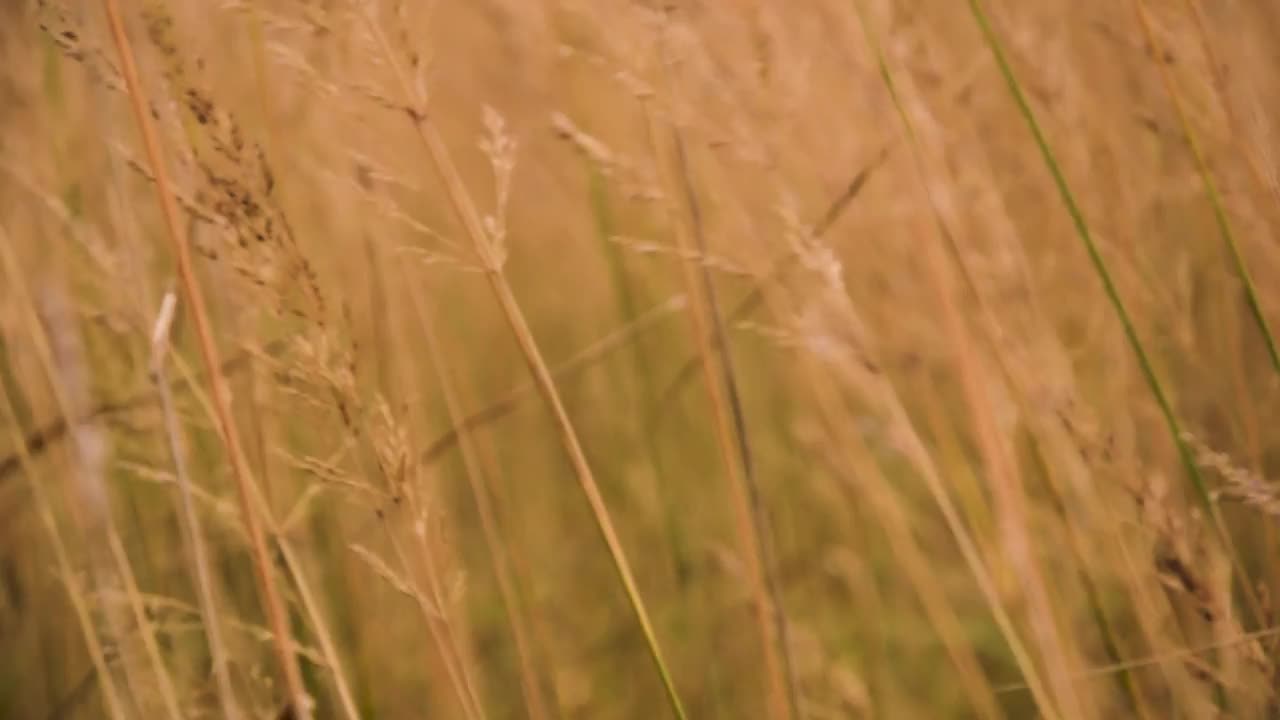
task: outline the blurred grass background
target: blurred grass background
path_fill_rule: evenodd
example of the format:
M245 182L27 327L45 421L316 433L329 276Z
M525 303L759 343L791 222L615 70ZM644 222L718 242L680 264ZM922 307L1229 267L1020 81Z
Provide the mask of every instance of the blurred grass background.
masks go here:
M1280 313L1280 194L1274 152L1280 104L1280 8L1266 3L1130 0L1110 4L845 0L646 3L578 0L137 2L121 8L210 314L267 541L269 570L285 606L289 638L272 631L185 295L164 364L177 411L168 424L150 370L163 294L181 289L118 52L100 4L13 0L0 9L0 717L301 717L274 646L296 656L316 718L650 718L674 711L562 445L564 439L493 287L508 286L549 368L624 549L682 707L689 718L1270 717L1275 714L1278 469L1277 372L1240 270L1250 273L1261 318ZM1014 95L1025 95L1180 426L1172 435ZM184 518L173 439L189 473L199 531ZM459 177L449 178L420 133L437 133ZM201 599L194 544L206 550L212 607ZM484 216L477 230L459 216L469 203ZM1179 445L1209 493L1199 497ZM1012 88L992 50L1009 58Z

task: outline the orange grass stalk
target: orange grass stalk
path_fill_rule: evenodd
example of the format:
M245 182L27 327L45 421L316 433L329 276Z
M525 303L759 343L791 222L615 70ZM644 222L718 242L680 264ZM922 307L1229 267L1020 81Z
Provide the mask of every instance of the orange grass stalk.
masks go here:
M261 522L252 504L250 486L255 482L230 411L230 394L224 378L218 371L221 364L204 302L193 267L188 241L179 218L179 212L158 138L148 113L131 45L125 31L116 0L102 0L121 65L136 122L143 141L166 225L167 234L175 256L180 284L187 301L186 305L196 330L201 357L207 371L221 437L228 453L241 510L248 534L259 589L294 715L301 720L311 718L311 700L306 692L294 653L283 602L275 585Z

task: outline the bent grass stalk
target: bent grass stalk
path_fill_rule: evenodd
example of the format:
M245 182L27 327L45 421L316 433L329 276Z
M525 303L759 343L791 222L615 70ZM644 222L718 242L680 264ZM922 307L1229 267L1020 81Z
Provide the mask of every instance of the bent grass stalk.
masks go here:
M467 233L484 268L486 277L540 390L552 413L564 448L574 469L599 531L610 553L613 564L644 637L650 654L662 681L671 709L680 720L687 717L625 553L592 470L545 361L521 308L503 272L501 259L486 232L471 198L435 125L425 115L410 111L412 123L445 190L453 210ZM392 67L404 99L412 103L413 97L408 80L385 35L372 16L367 13L365 17L385 57Z

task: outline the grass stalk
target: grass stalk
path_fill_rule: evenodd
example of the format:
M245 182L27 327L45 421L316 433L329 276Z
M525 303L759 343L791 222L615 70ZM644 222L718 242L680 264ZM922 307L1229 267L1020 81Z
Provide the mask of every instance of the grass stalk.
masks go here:
M422 565L436 623L440 628L442 643L441 655L450 654L455 665L460 693L472 718L483 720L488 716L479 689L476 677L477 671L460 636L457 619L453 616L452 599L442 583L440 563L435 548L441 544L431 542L430 531L417 524L426 522L427 510L415 514L414 527L411 535L417 546L417 552L413 555ZM397 549L403 563L408 566L408 553L401 549ZM411 506L424 507L419 500L411 500ZM422 591L415 581L417 592L421 597Z
M451 689L461 710L461 716L467 720L481 720L483 716L476 704L465 676L464 661L457 652L447 629L448 623L439 593L433 592L430 598L422 588L420 582L410 568L409 555L392 527L385 521L382 526L399 563L409 574L408 588L427 628L428 634L443 667ZM425 572L429 575L434 571L429 562L430 550L424 550L416 555L426 568Z

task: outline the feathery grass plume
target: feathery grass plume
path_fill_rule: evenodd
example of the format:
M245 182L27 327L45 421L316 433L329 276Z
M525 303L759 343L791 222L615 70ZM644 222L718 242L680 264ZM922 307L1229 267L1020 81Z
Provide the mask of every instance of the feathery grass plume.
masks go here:
M1225 453L1216 451L1189 432L1184 432L1184 438L1195 451L1197 463L1204 469L1211 470L1226 483L1215 491L1216 498L1227 499L1254 507L1259 511L1269 515L1280 516L1280 490L1274 484L1255 472L1241 466Z
M220 106L200 81L197 70L189 70L172 17L159 7L148 6L146 16L148 36L164 61L165 79L182 101L183 122L200 182L194 199L220 219L222 239L211 251L255 286L277 315L292 315L319 325L326 320L327 310L315 271L301 249L288 217L281 211L276 197L277 179L262 147L251 140L234 115Z
M256 290L271 315L293 319L303 331L281 346L288 357L318 344L325 346L334 329L329 326L328 307L315 271L302 249L288 219L279 205L275 175L261 147L251 142L233 114L221 108L190 70L176 34L173 18L160 8L149 5L146 16L148 35L164 60L164 76L182 100L187 138L192 145L191 156L202 180L193 201L212 213L223 242L213 245L208 256L227 263ZM314 631L319 638L333 672L331 677L344 713L351 718L358 715L353 695L343 674L330 635L294 550L275 532L273 537ZM350 418L354 393L346 383L337 383L332 398L342 416ZM331 378L343 376L343 371L325 368ZM270 525L270 509L264 508Z

